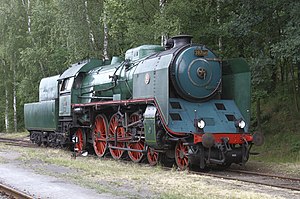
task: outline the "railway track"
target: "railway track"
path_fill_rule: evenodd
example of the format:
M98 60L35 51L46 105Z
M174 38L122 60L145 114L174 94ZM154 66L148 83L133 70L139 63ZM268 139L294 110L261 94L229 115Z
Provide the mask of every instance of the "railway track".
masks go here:
M249 183L274 187L296 191L300 191L300 178L284 176L282 175L278 175L267 173L261 173L257 172L240 170L232 169L221 170L213 169L206 171L198 171L190 169L188 172L192 174L207 176L224 179L228 180L232 180ZM163 166L162 168L167 171L169 171L173 169L172 167L167 167ZM132 162L131 161L123 160L125 163L132 164ZM145 163L137 163L141 166L145 166ZM104 159L112 159L110 158L101 158ZM97 156L90 155L90 156L95 157Z
M229 180L232 180L244 182L255 184L263 185L267 186L274 187L296 191L300 191L300 178L284 176L282 175L278 175L267 173L262 173L250 171L231 169L221 170L214 169L207 171L203 171L189 170L189 173L198 175L202 175ZM131 161L127 160L120 160L123 162L129 164L138 164L141 166L145 166L145 163L132 163ZM163 170L169 171L173 169L172 167L168 167L162 166ZM100 159L104 160L110 160L113 158L107 158L106 159L105 157ZM98 156L92 155L88 155L95 158Z
M300 191L300 178L289 177L280 175L276 175L267 173L260 173L256 172L239 170L227 169L228 170L220 171L216 170L212 170L208 172L190 171L189 172L193 174L202 175L220 178L228 180L234 180L238 181L263 185L280 188L284 189L288 189L296 191Z
M267 173L261 173L250 171L239 170L231 169L221 171L219 170L211 170L206 172L190 170L189 173L208 176L225 179L257 184L286 189L288 189L296 191L300 191L300 178L289 177L280 175L276 175ZM13 145L25 147L38 147L29 141L19 139L3 138L0 137L0 142L2 142L9 145ZM166 170L170 170L172 168L166 167L162 167ZM122 160L125 162L130 164L130 161ZM89 156L97 157L93 155L89 155ZM145 164L140 163L141 166ZM101 159L106 159L105 157ZM111 158L106 158L109 159Z
M268 173L262 173L249 171L237 170L227 170L230 172L238 173L244 175L257 176L265 179L266 180L270 179L270 183L265 183L262 181L260 182L261 184L270 185L274 187L289 189L293 190L300 191L300 178L291 177L280 175L276 175Z
M0 193L1 193L9 198L16 199L32 199L34 198L24 193L7 186L0 183Z
M6 138L0 137L0 143L5 143L7 145L17 146L26 147L37 147L37 145L33 144L31 141L27 140L20 139L10 138Z

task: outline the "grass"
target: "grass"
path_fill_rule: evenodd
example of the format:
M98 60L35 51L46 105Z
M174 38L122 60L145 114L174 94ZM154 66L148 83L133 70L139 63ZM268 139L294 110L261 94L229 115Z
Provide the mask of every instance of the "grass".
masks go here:
M258 160L263 161L263 162L276 163L300 163L300 135L291 133L281 134L277 133L277 134L270 135L270 134L265 135L265 144L262 146L258 147L254 147L254 151L257 151L261 154L254 159Z
M159 166L155 167L151 167L147 165L140 165L129 162L123 162L106 159L100 159L93 157L79 157L75 159L71 158L71 153L66 151L56 149L44 148L24 148L13 146L7 146L0 143L0 151L16 151L22 155L17 160L21 164L34 169L39 173L50 175L71 181L82 186L95 189L100 193L107 193L116 196L125 196L128 198L160 198L164 199L175 198L186 198L190 199L195 198L262 198L271 198L275 197L262 193L258 193L247 188L243 187L242 183L233 181L229 183L225 180L196 175L185 172L178 172L174 169L170 171L165 171ZM53 165L56 165L54 169L48 169L53 167Z
M26 131L22 132L12 133L0 133L1 138L2 137L9 138L15 138L15 139L28 137L29 135L30 134Z
M265 172L276 172L280 173L293 175L299 178L300 174L300 150L296 149L298 140L300 140L300 136L296 134L291 133L286 135L277 133L279 134L269 135L267 133L265 140L265 145L258 147L253 147L252 151L259 152L260 154L256 156L250 156L249 162L259 162L263 163L261 169L267 168Z
M259 162L263 163L264 167L268 167L271 170L300 176L300 112L297 112L292 94L288 93L283 94L283 92L278 90L273 92L273 95L270 96L261 101L262 132L264 133L265 139L264 145L259 147L253 147L252 151L259 152L259 156L251 156L249 161ZM257 111L253 110L251 111L255 113ZM255 120L255 114L254 116L254 122Z
M23 148L15 147L11 148L0 144L0 151L7 150L16 150L23 155L20 159L24 165L38 167L39 172L64 178L86 187L92 188L98 191L112 194L118 196L122 196L126 195L129 198L163 198L161 199L185 198L274 198L274 196L267 195L248 188L243 188L240 182L230 182L218 180L202 176L196 176L185 172L167 171L162 170L161 167L153 167L143 166L111 160L105 160L92 157L72 159L70 152L54 149L43 148L37 149ZM273 171L292 174L300 177L300 114L294 108L291 96L271 96L262 101L261 107L262 115L262 126L265 137L265 145L258 147L254 146L252 151L259 152L260 155L250 157L249 164L256 162L263 167ZM60 173L49 171L42 165L57 165L70 170L70 172ZM4 136L13 137L27 137L26 133L19 134L7 134ZM0 164L5 163L8 161L0 157ZM37 161L39 164L32 164Z
M269 163L300 163L300 112L297 112L295 108L295 103L291 94L277 94L269 97L261 101L261 107L262 129L265 136L265 144L260 147L254 148L255 151L260 151L261 155L253 159Z

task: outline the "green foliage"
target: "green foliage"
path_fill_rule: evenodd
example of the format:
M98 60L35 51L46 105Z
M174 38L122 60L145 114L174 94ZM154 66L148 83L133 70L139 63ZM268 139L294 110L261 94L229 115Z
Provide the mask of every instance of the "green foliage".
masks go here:
M266 99L276 91L281 100L286 100L286 92L295 94L288 98L294 106L298 103L297 99L300 76L296 67L299 63L300 34L300 2L293 0L269 0L263 1L213 0L170 0L166 1L152 0L106 0L102 1L88 0L79 0L75 2L68 0L54 0L50 1L34 0L27 1L13 0L0 0L0 77L3 81L0 85L1 93L4 97L6 90L9 104L5 103L5 97L0 99L0 130L4 130L4 114L7 106L9 110L10 129L13 125L13 88L16 87L17 107L17 113L19 124L18 129L23 128L23 103L35 101L38 99L38 89L40 78L61 73L72 63L90 57L103 58L104 22L108 25L109 36L108 45L109 56L122 55L129 48L144 44L160 44L162 34L168 37L180 34L188 34L193 35L193 43L203 43L219 54L222 58L245 57L251 64L252 75L253 101ZM273 118L272 113L264 109L262 115L262 119ZM274 104L276 110L282 107ZM161 6L160 2L165 2ZM18 71L15 75L14 70Z
M2 91L7 90L8 94L7 98L1 98L1 104L0 108L2 113L1 117L0 130L4 129L4 116L6 108L10 109L8 115L10 129L13 128L13 97L15 96L17 100L17 118L19 122L19 128L23 128L23 107L24 103L38 100L38 88L40 79L47 76L61 73L67 68L69 64L82 59L90 57L101 57L101 47L95 43L99 42L103 34L101 31L101 13L97 10L102 8L103 3L94 1L80 1L74 4L73 2L60 0L48 1L32 0L28 1L6 0L1 0L0 13L0 34L1 38L0 45L0 67L4 82L0 86ZM92 43L91 34L93 33L94 41ZM13 92L13 88L16 88L16 96ZM1 96L6 96L4 91ZM17 71L16 75L13 71Z
M290 59L295 63L299 62L300 58L300 11L299 13L300 7L300 2L298 1L293 2L292 0L292 2L288 4L284 4L286 13L282 12L281 11L280 15L287 15L285 18L287 19L286 23L281 24L283 25L280 31L282 32L280 41L279 41L271 46L272 48L272 54L277 57L279 58L286 59Z
M289 92L281 92L287 87L283 85L274 90L270 96L264 96L264 100L261 100L261 117L262 129L265 136L265 143L262 147L258 147L254 150L262 153L257 157L255 159L263 161L272 162L296 162L300 161L300 123L298 122L300 119L300 113L296 111L294 103L293 94Z
M159 3L157 0L141 1L129 0L125 1L121 0L115 0L111 1L105 1L105 14L107 19L107 23L109 28L110 44L110 50L112 55L122 55L129 48L134 47L138 45L147 44L151 43L158 42L160 37L161 33L155 34L153 23L155 16L159 11Z
M293 97L291 93L287 93L283 94L279 91L283 88L276 90L272 96L268 96L262 102L262 121L265 126L265 132L270 134L274 134L284 132L282 131L291 133L300 134L300 124L296 121L300 120L300 114L295 109Z
M266 141L264 145L259 147L254 147L253 151L261 153L257 156L256 157L252 157L253 159L265 162L288 163L286 162L294 163L298 163L300 160L300 141L299 143L300 136L291 132L283 131L285 132L278 133L273 135L271 134L266 135L265 138Z
M251 70L252 74L251 78L252 82L252 85L254 89L252 93L253 100L254 99L261 98L265 98L270 93L273 91L272 85L273 85L272 73L274 69L274 64L272 59L268 57L259 56L248 60L251 64Z

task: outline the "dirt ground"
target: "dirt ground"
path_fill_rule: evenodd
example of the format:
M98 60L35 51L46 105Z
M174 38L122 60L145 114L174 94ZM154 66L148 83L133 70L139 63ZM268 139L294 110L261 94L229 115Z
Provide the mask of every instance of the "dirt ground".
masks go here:
M185 172L169 171L164 171L158 167L138 166L134 164L114 161L99 160L92 157L80 157L75 160L67 159L70 153L59 150L45 149L20 149L20 147L7 147L0 144L0 182L18 189L31 195L35 198L106 198L222 198L287 198L292 199L300 198L300 192L275 188L266 186L240 182L190 174ZM265 166L261 163L256 163L250 162L245 169L255 169L268 172L273 171L270 167ZM283 173L287 175L291 173L297 176L299 171L296 165L290 167ZM61 159L52 159L57 156L61 157ZM43 154L43 158L35 157L40 155ZM296 168L293 173L290 168ZM67 156L62 155L61 153L67 154ZM108 173L105 169L109 169Z
M123 198L121 197L116 197L110 194L104 193L99 194L95 190L84 188L74 184L62 179L48 175L38 174L36 166L40 164L42 167L42 164L37 162L32 162L31 166L26 166L16 160L21 154L14 152L0 152L0 157L2 157L0 164L0 183L4 184L24 192L36 198L80 198L84 199L89 198L98 198L102 199L115 198ZM73 171L70 169L53 165L46 165L48 166L43 168L51 172L56 172L60 173L69 172ZM32 169L33 166L35 169Z

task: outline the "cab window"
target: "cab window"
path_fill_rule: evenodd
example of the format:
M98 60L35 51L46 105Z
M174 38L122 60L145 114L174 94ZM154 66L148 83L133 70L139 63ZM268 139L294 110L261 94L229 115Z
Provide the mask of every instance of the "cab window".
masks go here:
M61 87L60 91L62 92L66 92L71 91L72 86L74 81L74 77L72 77L70 78L64 79L62 84Z
M81 86L84 76L84 74L83 73L79 73L79 75L75 78L73 86L74 89L79 89Z

